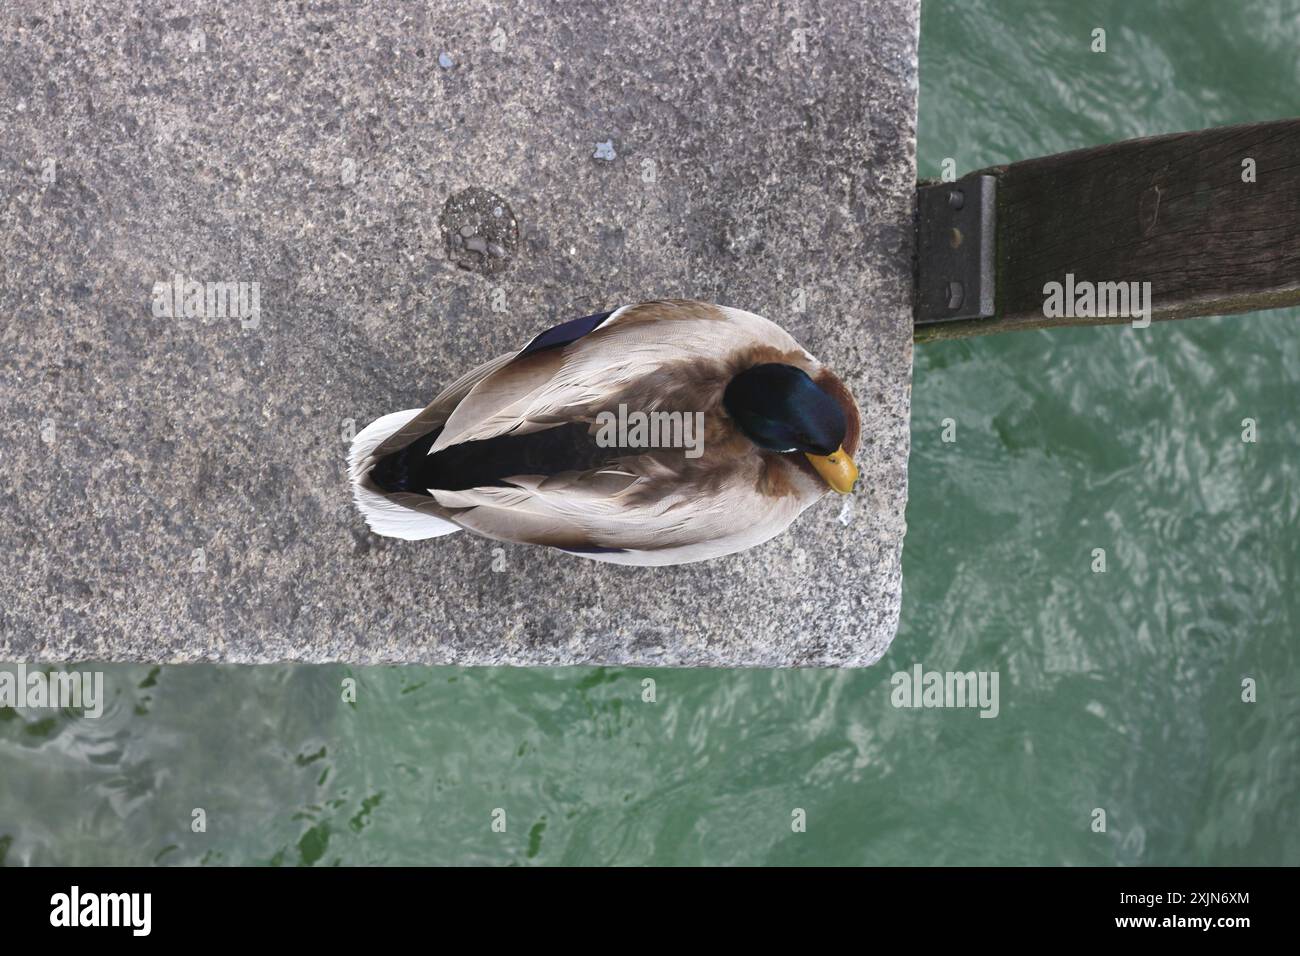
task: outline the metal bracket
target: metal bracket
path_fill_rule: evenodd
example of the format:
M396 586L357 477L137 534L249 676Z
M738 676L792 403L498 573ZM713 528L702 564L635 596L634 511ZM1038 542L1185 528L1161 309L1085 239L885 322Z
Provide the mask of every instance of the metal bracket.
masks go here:
M995 313L996 177L989 175L973 175L954 182L919 186L917 192L917 259L914 325L993 317Z

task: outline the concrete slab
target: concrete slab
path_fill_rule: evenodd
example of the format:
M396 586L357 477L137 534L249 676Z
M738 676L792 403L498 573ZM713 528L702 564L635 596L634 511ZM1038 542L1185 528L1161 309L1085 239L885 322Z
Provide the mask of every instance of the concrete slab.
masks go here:
M807 0L789 5L709 0L678 8L640 3L444 0L432 5L250 2L143 13L98 0L74 0L57 13L41 0L11 0L0 14L0 401L7 429L0 461L0 660L68 660L765 666L870 664L884 652L897 627L908 449L918 0ZM621 568L468 536L408 544L371 536L351 507L343 460L351 433L382 413L422 405L450 378L558 321L664 295L699 298L751 309L783 324L846 379L865 411L861 491L848 502L828 497L769 546L709 564L661 569ZM171 317L156 284L246 283L243 315ZM497 230L501 254L481 263L449 240L450 225L493 208L485 193L502 198L516 227Z

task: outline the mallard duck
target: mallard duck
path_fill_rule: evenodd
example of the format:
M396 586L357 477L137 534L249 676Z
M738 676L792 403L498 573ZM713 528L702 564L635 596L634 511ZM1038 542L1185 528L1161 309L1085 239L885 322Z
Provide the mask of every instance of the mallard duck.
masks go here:
M465 530L500 541L548 546L595 560L634 565L670 565L718 557L759 545L784 531L798 515L829 491L850 494L857 476L860 412L846 387L778 325L750 312L689 300L645 302L565 322L538 335L519 351L500 356L456 380L425 407L379 417L354 438L349 461L355 500L373 532L412 541Z

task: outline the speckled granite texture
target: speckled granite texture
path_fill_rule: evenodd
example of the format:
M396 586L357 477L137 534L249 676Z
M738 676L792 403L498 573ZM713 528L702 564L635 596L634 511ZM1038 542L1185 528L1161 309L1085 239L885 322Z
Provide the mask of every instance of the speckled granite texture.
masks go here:
M232 5L8 0L0 11L0 393L6 437L0 456L0 660L286 661L753 666L866 665L885 652L898 623L909 432L911 251L918 1L651 4L634 2L236 3ZM561 320L664 295L738 305L778 321L846 379L864 409L863 481L850 501L831 495L768 546L714 563L663 569L622 568L469 536L408 543L371 536L351 505L344 461L350 434L384 412L424 405L445 381ZM503 198L515 223L495 230L493 255L454 244L447 225L484 212L480 191L445 209L453 195L472 188ZM184 282L246 284L221 317L215 297L186 318ZM182 302L156 291L181 278Z

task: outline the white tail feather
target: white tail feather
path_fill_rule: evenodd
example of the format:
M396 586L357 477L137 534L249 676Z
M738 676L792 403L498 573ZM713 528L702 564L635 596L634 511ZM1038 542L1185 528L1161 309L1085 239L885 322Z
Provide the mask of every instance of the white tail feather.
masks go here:
M461 530L459 526L436 516L400 505L367 485L363 480L374 463L372 454L386 440L424 410L412 409L386 415L371 423L356 436L351 445L349 456L349 471L355 503L372 531L381 535L408 540L420 540L452 533Z

